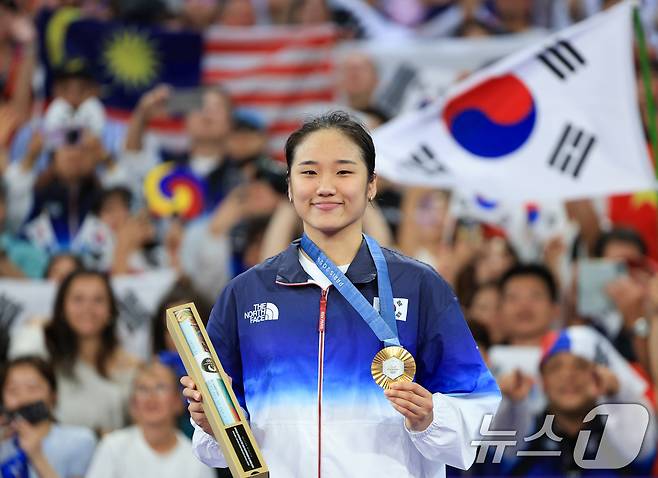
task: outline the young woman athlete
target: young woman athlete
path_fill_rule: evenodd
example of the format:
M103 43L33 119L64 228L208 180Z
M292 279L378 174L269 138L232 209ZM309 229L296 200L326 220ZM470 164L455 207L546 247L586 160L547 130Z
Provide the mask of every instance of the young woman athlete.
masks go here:
M363 214L376 193L375 154L372 138L362 126L344 113L336 112L309 121L289 137L285 149L289 173L289 198L303 222L304 236L281 253L233 279L221 294L210 316L207 330L242 407L247 413L255 436L273 477L436 477L445 475L445 464L467 469L475 459L476 448L470 442L476 437L484 415L494 413L500 398L498 387L484 364L464 320L454 293L438 274L428 266L390 250L382 250L362 232ZM194 436L195 451L202 461L213 466L227 466L202 409L201 395L189 377L181 378L191 415L197 426ZM389 366L390 387L385 391L375 382L371 368L374 356L386 346L403 346L416 360L415 381L394 381L402 371ZM381 311L371 328L373 308Z

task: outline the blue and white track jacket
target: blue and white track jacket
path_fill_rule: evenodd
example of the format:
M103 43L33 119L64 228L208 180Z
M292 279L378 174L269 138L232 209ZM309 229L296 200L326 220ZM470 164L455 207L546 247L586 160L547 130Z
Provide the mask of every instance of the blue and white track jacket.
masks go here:
M500 400L500 393L495 381L485 365L463 318L457 299L450 288L436 272L426 265L387 249L382 250L388 265L396 309L397 326L401 345L414 355L417 366L416 381L431 392L434 398L434 421L424 432L413 432L406 429L403 417L395 411L371 376L371 361L383 345L354 308L332 286L323 290L311 280L299 262L297 240L280 254L238 276L227 285L212 311L207 330L225 370L233 378L233 388L243 408L247 411L253 432L274 478L415 477L441 477L445 475L445 464L465 469L474 462L476 450L470 441L477 438L483 415L494 413ZM346 275L372 305L377 294L376 269L364 240ZM195 452L202 461L211 466L227 466L218 445L213 438L196 427L193 440ZM319 327L321 309L326 311L325 326Z

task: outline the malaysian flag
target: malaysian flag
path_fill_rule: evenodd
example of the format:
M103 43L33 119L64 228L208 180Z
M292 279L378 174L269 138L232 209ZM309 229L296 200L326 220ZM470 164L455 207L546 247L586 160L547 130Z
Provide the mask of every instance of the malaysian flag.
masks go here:
M272 156L281 159L283 155L283 147L288 136L308 117L331 108L335 99L333 49L337 39L335 29L329 24L307 27L283 26L270 26L243 28L212 27L206 32L202 65L202 77L205 84L220 84L229 91L236 106L257 110L267 123L270 140L269 149Z
M170 76L162 78L150 70L166 67L180 74L181 61L172 61L158 50L162 42L151 41L154 33L146 28L138 29L116 23L96 22L99 28L122 28L129 33L116 37L124 43L102 45L113 46L114 57L121 59L133 54L129 47L139 36L146 52L156 52L146 58L163 58L153 62L151 69L144 67L144 82L133 93L132 102L112 103L102 98L107 108L106 143L113 151L121 151L126 127L132 113L133 103L146 91L163 81L176 89L176 96L183 91L193 92L199 80L205 85L220 85L229 91L236 106L253 109L260 113L267 125L270 139L269 152L274 157L282 160L285 141L304 119L335 107L335 98L333 53L338 34L331 24L311 26L275 26L235 27L213 26L208 29L194 51L187 46L193 35L188 33L167 33L171 39L167 44L188 50L189 65L182 67L187 77L196 72L195 81L179 82ZM146 141L148 149L177 151L185 149L188 143L181 114L154 119L149 125ZM90 21L72 21L66 24L68 43L59 45L63 50L66 45L91 50L93 45L86 41L77 40L71 35ZM48 15L42 22L43 32L51 19ZM91 56L97 61L102 55L95 54ZM119 69L115 74L129 73Z

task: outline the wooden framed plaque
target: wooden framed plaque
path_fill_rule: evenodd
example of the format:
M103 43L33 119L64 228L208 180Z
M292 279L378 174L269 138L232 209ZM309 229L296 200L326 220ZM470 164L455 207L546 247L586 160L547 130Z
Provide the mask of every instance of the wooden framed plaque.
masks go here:
M269 477L269 472L249 425L231 387L228 377L224 371L193 302L167 309L167 327L189 375L194 381L203 398L202 402L204 411L234 478Z

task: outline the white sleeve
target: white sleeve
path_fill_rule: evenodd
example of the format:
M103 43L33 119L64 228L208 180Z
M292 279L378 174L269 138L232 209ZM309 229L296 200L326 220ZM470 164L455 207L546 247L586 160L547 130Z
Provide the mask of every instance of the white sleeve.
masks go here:
M230 238L226 235L216 236L209 231L209 220L199 220L189 225L185 230L179 254L184 272L190 277L194 285L205 297L215 299L231 279L231 272L230 268L232 251ZM213 263L213 267L206 266Z
M114 456L111 444L105 437L100 443L97 448L90 465L85 478L116 478L117 474L115 469L114 464L120 462L121 458L120 456Z
M117 185L121 184L129 188L133 195L133 199L137 201L137 203L141 208L143 194L144 182L145 178L152 168L159 164L159 158L156 153L146 148L138 152L128 151L123 151L117 159L119 160L112 170L108 171L104 180L104 186Z
M471 444L472 440L478 440L480 427L484 416L488 414L494 414L500 401L500 394L481 394L477 397L472 394L456 395L446 395L439 393L434 393L433 398L434 420L425 431L417 432L407 430L412 442L420 453L429 460L443 463L461 469L468 469L473 463L476 457L477 447Z
M33 189L36 179L36 174L34 170L24 171L19 161L12 163L7 167L4 178L5 183L7 186L7 201L8 205L7 220L9 229L14 231L18 230L30 212L32 205L32 195Z
M224 457L220 447L216 440L210 435L206 433L191 419L190 420L194 428L194 433L192 439L192 443L194 455L203 463L209 466L219 468L224 468L229 467Z
M137 176L138 178L143 179L150 170L159 163L159 160L156 153L146 148L145 148L140 151L122 151L119 157L119 165L121 165L128 174Z

